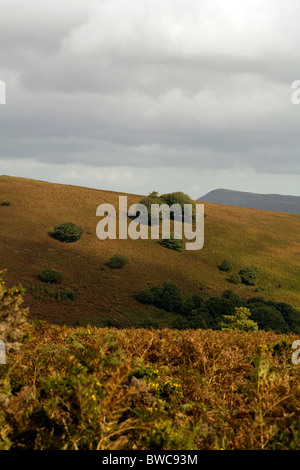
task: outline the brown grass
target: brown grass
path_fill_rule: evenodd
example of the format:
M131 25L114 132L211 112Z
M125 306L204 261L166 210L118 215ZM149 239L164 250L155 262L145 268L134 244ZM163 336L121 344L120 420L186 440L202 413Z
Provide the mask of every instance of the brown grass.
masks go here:
M178 331L166 329L161 331L84 328L61 327L42 323L28 324L27 340L19 353L9 355L7 364L0 367L0 399L2 406L0 417L0 447L14 449L97 449L101 450L126 449L180 449L184 450L207 449L276 449L300 449L299 407L300 389L299 385L300 367L291 362L293 336L262 332Z

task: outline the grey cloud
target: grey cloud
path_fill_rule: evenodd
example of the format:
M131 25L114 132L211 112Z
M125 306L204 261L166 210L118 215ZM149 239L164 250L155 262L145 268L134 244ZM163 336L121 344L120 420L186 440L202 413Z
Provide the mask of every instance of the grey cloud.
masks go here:
M264 173L300 174L298 153L300 138L298 130L300 109L291 104L291 82L298 78L299 11L297 1L288 1L284 5L277 0L246 0L242 6L233 1L157 0L114 0L107 1L55 0L46 6L36 0L28 0L26 9L20 9L20 0L2 0L3 14L0 19L0 42L6 46L0 49L0 79L7 80L8 104L0 109L0 159L34 159L39 162L61 165L74 163L91 167L128 166L135 167L171 167L184 170L229 169L239 165Z

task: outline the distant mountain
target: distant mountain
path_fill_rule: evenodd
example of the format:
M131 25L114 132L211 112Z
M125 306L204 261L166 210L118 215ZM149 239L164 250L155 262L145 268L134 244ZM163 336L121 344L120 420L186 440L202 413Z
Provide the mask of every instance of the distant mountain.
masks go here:
M296 214L300 214L300 196L293 196L274 194L258 194L254 193L222 189L216 189L199 198L198 201L201 201L247 208L289 213Z

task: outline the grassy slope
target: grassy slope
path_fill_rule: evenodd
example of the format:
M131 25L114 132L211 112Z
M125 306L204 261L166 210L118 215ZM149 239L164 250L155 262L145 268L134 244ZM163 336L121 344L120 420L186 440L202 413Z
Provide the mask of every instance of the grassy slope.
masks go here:
M30 306L31 317L45 319L51 322L73 324L77 321L103 327L109 319L124 327L131 326L147 317L153 320L159 320L162 326L169 326L173 316L150 306L146 307L137 303L134 298L137 291L146 284L157 284L171 278L179 285L184 295L199 293L199 288L203 287L203 293L208 295L221 294L223 290L230 288L247 297L261 295L268 299L288 302L296 307L300 307L300 245L298 235L300 231L300 216L205 203L205 244L202 250L181 253L165 249L153 240L113 240L99 241L95 234L97 205L108 202L118 207L118 193L5 176L0 176L0 200L10 200L13 206L0 208L0 267L8 270L6 280L8 284L22 282L27 289L24 303ZM50 298L39 302L30 287L33 283L37 283L36 275L44 268L60 269L65 278L62 286L80 290L77 299L69 305L58 303ZM229 258L236 265L236 269L252 264L257 265L262 273L258 284L266 289L261 294L254 294L254 288L240 285L236 287L228 283L226 274L219 271L217 266L225 258ZM47 235L57 223L71 221L85 229L82 238L74 244L62 244ZM114 253L121 253L127 256L131 262L122 270L112 270L104 265ZM138 202L142 196L128 194L128 205ZM94 234L88 234L91 228ZM277 289L279 283L283 286Z

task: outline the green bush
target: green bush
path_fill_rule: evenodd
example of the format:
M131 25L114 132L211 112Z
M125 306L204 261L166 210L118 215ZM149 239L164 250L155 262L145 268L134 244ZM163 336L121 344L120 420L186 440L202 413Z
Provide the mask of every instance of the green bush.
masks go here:
M244 285L249 285L254 286L256 283L259 273L259 269L255 266L249 266L244 268L239 271L239 275L241 276L242 283L246 284Z
M232 269L233 268L231 263L228 259L224 259L220 265L219 266L219 270L226 272L230 272Z
M113 269L122 269L125 265L129 263L129 261L124 255L118 254L114 254L110 259L108 263L108 266Z
M83 231L80 227L75 224L71 222L64 222L66 223L57 224L59 225L55 226L54 230L51 234L52 237L64 243L70 243L75 242L81 238Z
M7 201L3 201L1 204L1 206L11 206L12 205L11 201L5 200Z
M191 199L191 197L184 193L177 191L179 192L175 192L161 195L161 199L162 199L164 203L170 206L174 204L179 204L181 207L183 211L184 209L184 205L189 203L192 207L192 216L193 220L195 219L196 211L196 206L195 202Z
M168 312L175 311L179 311L181 307L182 302L182 298L180 290L176 284L173 281L169 280L164 283L162 287L154 286L150 288L146 286L139 291L135 299L140 302L146 304L152 304L159 308L163 309Z
M260 330L271 331L271 330L277 333L284 333L288 332L290 328L286 323L281 312L271 305L266 305L255 303L251 303L250 307L252 315L252 319L257 323Z
M167 204L169 207L174 204L179 204L183 211L184 207L184 204L190 204L192 207L192 219L195 220L196 210L196 205L194 201L189 196L182 192L176 192L163 194L159 197L158 192L154 191L147 196L143 198L139 203L145 205L148 211L148 224L152 223L151 222L151 204L159 204L157 205ZM169 217L174 220L174 214L172 212ZM158 224L159 220L153 220L153 224ZM160 218L161 220L161 213Z
M54 283L59 282L63 280L63 276L59 271L51 269L45 269L41 271L38 276L41 281L49 283Z
M155 285L150 288L150 289L153 295L153 305L157 307L160 307L162 295L162 289L158 286Z
M185 316L190 316L193 312L194 310L198 310L201 306L203 301L202 300L198 295L194 295L192 296L187 298L183 303L181 307L180 313Z
M234 315L224 315L223 320L219 324L222 330L232 330L253 331L258 331L258 324L254 321L250 319L251 313L250 309L243 307L235 307Z
M136 300L141 303L146 304L153 304L154 300L154 296L153 293L149 287L145 286L140 290L136 296Z
M169 311L176 311L180 310L182 302L182 298L181 293L179 288L173 281L169 280L163 284L162 288L161 305L160 305L164 310Z
M171 233L169 239L163 239L158 243L160 244L164 247L170 249L181 252L184 250L184 243L182 239L178 239L174 238L174 233Z

